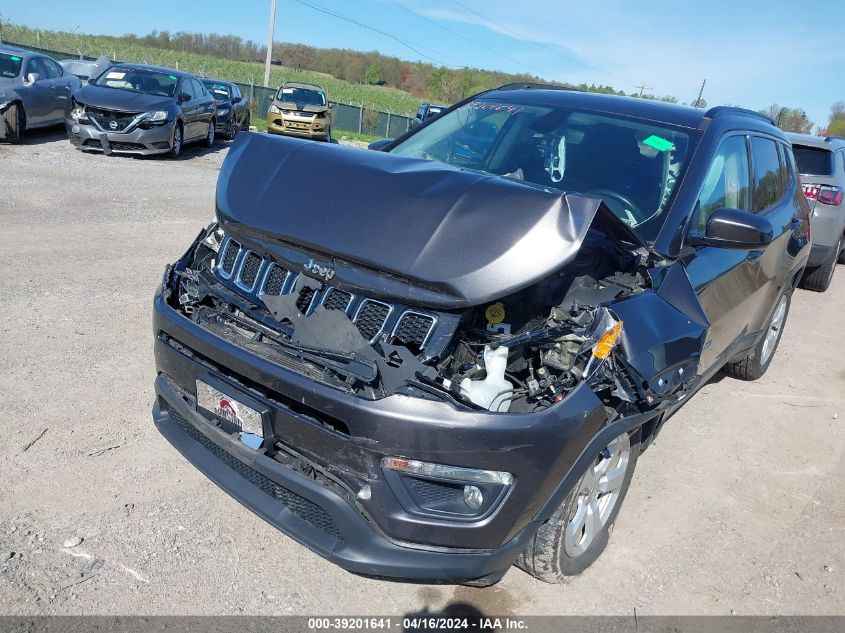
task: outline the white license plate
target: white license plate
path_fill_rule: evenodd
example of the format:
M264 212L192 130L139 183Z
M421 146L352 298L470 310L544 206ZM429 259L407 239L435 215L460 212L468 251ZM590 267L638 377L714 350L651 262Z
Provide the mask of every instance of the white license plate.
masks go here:
M200 380L196 380L197 397L198 405L240 428L242 432L259 438L264 438L262 414L231 396Z

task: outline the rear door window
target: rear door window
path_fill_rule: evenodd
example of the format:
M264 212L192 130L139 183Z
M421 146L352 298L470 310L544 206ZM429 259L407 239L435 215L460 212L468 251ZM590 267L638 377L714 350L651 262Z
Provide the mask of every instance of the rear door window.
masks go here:
M833 172L833 153L823 148L818 148L807 146L793 145L793 150L799 173L806 175L830 176Z
M724 140L717 151L701 190L698 207L698 215L692 227L703 233L706 229L707 221L714 212L722 208L731 208L749 211L751 207L750 202L750 171L746 140L745 136L732 136Z
M760 137L751 137L751 146L753 161L754 180L753 187L753 212L758 213L764 211L779 201L783 195L783 186L780 161L775 141Z

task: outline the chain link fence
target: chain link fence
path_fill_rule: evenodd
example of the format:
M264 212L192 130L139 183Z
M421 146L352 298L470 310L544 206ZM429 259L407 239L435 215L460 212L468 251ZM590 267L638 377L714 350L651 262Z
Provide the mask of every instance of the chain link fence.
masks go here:
M385 138L395 138L409 130L411 118L404 116L367 108L362 104L348 104L336 102L330 102L333 107L332 118L332 131L337 132L350 132ZM277 89L238 82L233 82L239 86L243 95L250 99L250 106L253 116L265 120ZM63 52L20 44L4 40L5 44L30 50L48 55L57 60L78 59L93 61L98 58L76 53ZM225 77L214 77L217 79L230 80ZM138 62L138 60L121 60Z

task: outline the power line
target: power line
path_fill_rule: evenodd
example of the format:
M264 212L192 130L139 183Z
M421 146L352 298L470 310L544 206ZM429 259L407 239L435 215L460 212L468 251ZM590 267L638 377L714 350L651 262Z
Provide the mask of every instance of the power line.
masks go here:
M554 55L569 59L586 68L588 68L634 85L636 81L589 64L574 56L565 54L558 50L554 50L541 42L530 40L532 44ZM497 27L503 32L516 39L522 41L526 39L507 27L491 19L487 16L475 10L456 0L448 0L454 5L462 9L466 13L470 13ZM438 1L443 5L443 0Z
M430 23L447 32L459 38L485 50L526 68L531 72L540 75L542 72L510 56L495 50L482 43L476 41L432 19L420 14L393 0L387 0L387 2L420 19Z
M426 54L407 41L392 34L367 24L317 5L312 4L303 0L294 0L298 3L311 9L334 17L356 25L389 38L403 45L423 57L433 62L442 66L448 66L452 68L462 68L462 66L451 64Z

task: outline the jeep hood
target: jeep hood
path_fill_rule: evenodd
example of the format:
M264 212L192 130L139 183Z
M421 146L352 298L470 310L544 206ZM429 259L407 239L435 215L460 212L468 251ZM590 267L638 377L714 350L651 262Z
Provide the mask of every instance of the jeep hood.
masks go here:
M250 133L238 136L221 168L216 194L218 219L225 232L255 242L292 246L333 267L350 263L418 285L443 296L437 303L446 308L478 305L526 287L546 277L574 259L591 225L616 241L642 247L636 235L599 200L536 187L521 182L457 168L433 161L302 140Z
M133 92L126 90L90 85L85 85L74 94L75 101L93 107L126 112L140 112L166 109L175 103L175 98Z

